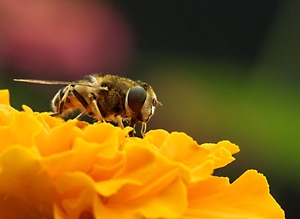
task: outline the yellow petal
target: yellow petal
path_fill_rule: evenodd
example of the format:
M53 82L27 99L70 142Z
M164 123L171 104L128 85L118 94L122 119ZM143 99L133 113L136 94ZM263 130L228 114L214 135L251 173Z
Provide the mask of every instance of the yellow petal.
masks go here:
M42 123L45 128L50 129L55 128L55 127L60 125L66 122L61 118L57 117L53 117L48 114L50 113L46 113L44 112L42 113L34 113L34 116ZM68 120L67 122L69 122Z
M57 205L59 204L54 204L53 207L53 211L54 219L70 219L65 214L62 209Z
M145 134L144 140L151 144L153 144L155 147L160 148L169 134L167 131L160 129L156 129L158 130L151 130Z
M36 218L40 215L44 215L46 217L52 217L52 205L55 195L55 191L51 179L47 173L43 171L38 161L38 155L29 149L19 146L9 148L2 153L0 157L0 165L1 169L0 174L0 195L6 199L1 200L6 207L0 209L4 211L4 214L0 210L0 215L8 214L7 209L15 209L10 213L13 215L17 212L23 213L23 218L30 218L34 214Z
M10 106L9 105L1 104L0 105L0 125L3 126L7 126L11 121L14 115L17 111Z
M113 158L116 156L116 152L120 150L119 149L121 143L126 137L128 133L127 130L122 130L122 129L118 127L114 127L114 126L108 123L97 123L99 124L94 124L85 128L81 134L83 139L88 142L94 142L103 146L101 146L103 150L102 153L103 153L103 157L109 158Z
M57 207L61 205L61 208L56 208L55 213L59 215L58 219L59 218L79 218L80 214L93 205L94 199L97 194L94 188L94 182L87 174L80 172L66 172L59 177L55 184L59 194L57 198Z
M57 186L58 190L61 195L61 202L63 207L63 211L67 213L68 217L75 218L85 210L93 203L94 215L98 218L132 218L134 214L149 218L162 217L179 217L185 210L187 205L186 186L181 179L180 170L185 166L175 164L151 149L151 147L136 145L130 141L123 146L127 161L125 166L111 179L106 181L96 182L87 175L79 172L69 173L64 173L57 179ZM100 194L103 198L98 198ZM97 195L94 194L97 190Z
M236 145L228 141L221 141L216 144L209 143L203 144L200 146L210 151L209 155L209 159L213 159L215 163L214 166L215 170L217 168L223 167L235 160L235 158L231 156L239 151L239 147Z
M116 127L108 123L98 123L90 126L87 126L84 130L82 134L82 138L89 142L96 142L100 144L105 143L109 143L113 144L117 143L117 144L128 135L128 129L122 129L118 127Z
M122 168L125 164L125 153L121 152L117 152L115 157L111 158L112 157L104 157L101 153L101 156L99 153L95 160L94 164L89 173L90 176L96 181L104 181L112 179Z
M1 89L3 90L0 90L0 104L9 105L10 105L9 96L9 90L5 89Z
M23 106L24 112L20 112L9 106L9 92L0 90L0 215L4 218L37 218L73 219L92 218L195 218L270 218L280 219L284 218L284 212L269 193L267 181L262 175L252 170L248 171L230 185L228 178L216 177L212 176L214 169L222 167L233 161L233 155L239 151L239 147L227 141L222 141L216 144L205 144L199 145L190 137L183 133L174 132L170 134L163 130L150 130L143 139L127 137L131 127L121 129L107 123L98 123L90 125L84 122L70 120L66 122L59 118L50 117L48 113L41 113L33 112L28 106Z
M1 140L0 151L7 147L11 145L17 144L22 145L27 147L31 147L35 146L35 136L40 132L42 127L38 121L31 115L24 112L14 112L16 113L12 113L12 117L10 122L5 126L1 126L0 129L0 138Z
M187 206L186 192L186 188L184 184L181 179L177 178L169 184L163 189L153 194L150 194L146 196L142 196L127 202L118 202L120 203L113 202L109 199L104 199L100 201L100 199L95 199L94 206L94 214L96 219L105 218L116 219L123 218L121 219L144 218L179 218L185 210Z
M124 164L114 176L110 180L102 181L97 183L97 189L100 194L104 196L109 196L116 193L123 185L129 184L140 185L150 178L154 171L155 163L156 159L155 154L153 154L152 150L148 149L148 148L137 145L127 144L124 151L126 158L126 160Z
M32 109L29 107L25 105L22 105L22 107L24 111L25 112L31 114L33 114L34 113Z
M205 182L201 182L189 188L189 206L184 218L252 218L261 218L284 219L284 212L269 193L268 184L264 176L258 173L254 170L248 170L230 185L227 178L212 177Z
M162 154L173 160L184 164L191 169L191 182L195 182L204 179L212 174L214 169L224 166L233 161L235 159L231 155L239 151L239 147L233 144L228 141L222 141L216 144L203 144L199 145L190 137L183 133L173 132L167 137L159 150L161 154Z
M34 211L31 205L25 201L21 199L14 196L0 195L0 212L1 218L10 219L21 219L26 218L35 219L39 219L39 217L38 212Z
M155 194L150 198L146 198L139 200L134 200L130 205L138 205L142 216L146 218L177 218L182 215L185 211L187 207L188 203L186 196L186 186L180 178L176 178L176 179L159 192Z
M106 211L114 211L109 213L110 217L118 218L117 217L114 212L122 212L122 218L129 218L136 214L145 217L154 218L177 217L181 215L186 208L187 201L186 190L186 186L184 182L188 177L188 169L183 165L171 161L164 156L151 149L151 147L144 146L144 148L150 148L147 150L155 155L154 165L144 167L145 171L141 173L141 169L133 178L127 178L132 174L131 171L126 173L118 180L124 185L118 189L116 193L106 198ZM136 147L132 147L132 153L138 148ZM98 183L97 184L103 189L102 184ZM145 157L140 157L141 161L145 159ZM109 184L113 181L111 180L105 183ZM125 145L125 149L129 148ZM134 159L130 158L129 161Z
M208 155L209 151L202 148L190 137L185 134L185 133L174 132L167 136L167 137L159 150L160 153L164 155L170 159L174 161L180 162L190 167L193 167L197 165L201 159L205 158Z
M57 154L64 151L69 150L72 148L73 142L75 137L73 133L73 130L76 124L76 121L69 120L69 121L57 126L49 130L49 126L47 129L48 133L40 138L36 138L36 145L40 152L42 156L48 156L52 154Z
M72 144L72 149L59 153L54 154L46 157L41 160L41 164L42 164L44 169L55 179L65 172L79 171L88 173L92 169L95 162L99 154L103 154L104 149L99 145L95 143L90 143L85 141L81 139L76 139L73 145Z

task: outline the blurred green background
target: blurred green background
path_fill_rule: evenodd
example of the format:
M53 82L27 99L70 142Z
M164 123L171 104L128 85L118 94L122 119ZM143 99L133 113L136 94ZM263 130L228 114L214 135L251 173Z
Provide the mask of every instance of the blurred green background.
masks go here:
M144 81L152 85L163 106L158 108L148 125L148 130L160 128L170 131L182 131L193 137L198 143L215 142L226 139L240 146L241 152L236 155L237 160L228 166L216 171L216 175L229 175L232 181L248 169L254 168L263 173L268 179L272 195L286 212L286 218L297 218L300 213L300 179L299 175L300 163L300 103L299 99L300 63L299 59L300 43L300 2L295 0L282 1L278 0L254 1L211 1L207 0L179 1L136 1L87 1L37 2L25 5L20 0L6 1L0 0L0 88L9 88L11 95L11 105L20 110L22 104L28 105L36 111L50 111L50 100L61 86L53 86L17 83L12 81L13 78L30 78L75 81L87 74L99 72L117 74Z

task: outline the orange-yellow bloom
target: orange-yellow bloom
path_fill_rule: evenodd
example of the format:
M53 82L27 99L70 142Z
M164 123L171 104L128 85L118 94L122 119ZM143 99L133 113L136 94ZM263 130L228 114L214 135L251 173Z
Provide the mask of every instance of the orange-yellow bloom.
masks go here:
M235 159L231 156L239 151L239 147L227 141L222 141L216 144L205 144L199 145L191 138L185 134L177 132L169 133L163 130L157 130L149 131L143 139L128 137L129 128L121 129L106 123L97 123L92 125L74 120L64 121L58 118L51 117L46 113L33 112L29 107L23 106L24 112L17 111L9 105L9 94L7 90L1 90L0 95L0 210L1 218L11 219L26 218L62 219L139 218L219 218L265 218L280 219L284 218L284 212L269 193L267 181L264 176L253 170L247 171L230 185L228 178L212 176L214 169L226 166Z

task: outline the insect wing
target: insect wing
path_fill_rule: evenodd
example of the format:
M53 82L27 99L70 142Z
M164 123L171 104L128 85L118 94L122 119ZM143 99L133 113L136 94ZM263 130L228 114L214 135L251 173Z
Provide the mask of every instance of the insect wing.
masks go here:
M81 82L75 82L59 81L51 81L43 80L27 79L14 79L14 81L20 82L31 83L40 84L57 85L79 85L91 87L97 87L97 86L92 84Z
M51 84L66 85L70 84L73 82L59 81L51 81L43 80L27 79L14 79L14 81L21 82L31 83L40 84Z

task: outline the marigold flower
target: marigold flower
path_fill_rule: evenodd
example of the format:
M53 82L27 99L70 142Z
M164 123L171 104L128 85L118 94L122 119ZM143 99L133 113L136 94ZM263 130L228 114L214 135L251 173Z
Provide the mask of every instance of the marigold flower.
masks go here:
M248 170L234 182L229 184L229 178L212 176L214 169L225 166L234 160L233 155L239 151L239 147L227 141L222 141L216 144L205 144L199 145L190 137L183 133L176 132L170 133L163 130L150 130L143 139L131 137L127 137L131 128L120 129L107 123L96 123L92 125L74 120L64 121L58 118L51 117L46 113L33 112L29 107L23 106L24 111L17 111L9 105L9 94L7 90L0 90L0 212L1 218L9 219L28 218L60 219L141 218L258 218L284 219L284 212L269 193L268 185L265 177L254 170Z

